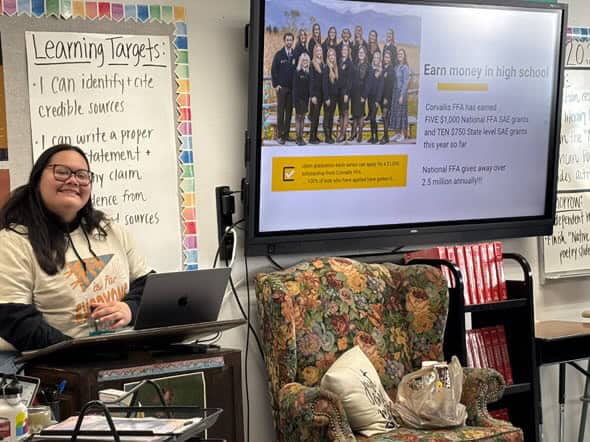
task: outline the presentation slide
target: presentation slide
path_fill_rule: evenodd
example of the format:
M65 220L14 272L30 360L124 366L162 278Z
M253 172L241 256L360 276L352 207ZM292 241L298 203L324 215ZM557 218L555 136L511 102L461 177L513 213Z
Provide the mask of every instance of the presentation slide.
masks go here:
M559 11L472 7L413 5L326 0L267 0L265 4L265 29L264 48L259 231L264 232L385 225L536 216L544 215L555 76L555 62L560 29ZM309 75L313 83L314 54L308 49L314 37L324 43L323 104L319 114L318 143L311 143L314 117L311 96L308 108L297 107L296 88L292 93L292 113L285 124L285 86L280 87L280 73L288 70L284 63L290 64L296 82L306 63L290 56L303 38L310 54ZM344 98L330 92L330 82L336 84L328 37L335 36L350 47L352 78L346 107L331 109L330 99L340 103ZM389 88L382 86L371 101L371 85L358 92L355 104L355 76L382 75L387 85L387 73L395 77ZM335 48L336 60L339 67L347 51ZM365 52L370 69L359 67L365 58L357 53ZM304 142L295 142L301 123ZM328 130L334 133L330 143ZM358 117L361 102L362 118Z

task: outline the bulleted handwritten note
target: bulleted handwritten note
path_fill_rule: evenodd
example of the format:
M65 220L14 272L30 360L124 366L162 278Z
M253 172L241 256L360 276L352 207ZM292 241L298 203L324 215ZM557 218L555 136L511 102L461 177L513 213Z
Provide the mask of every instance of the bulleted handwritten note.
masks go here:
M132 231L139 248L153 267L159 271L182 270L182 253L176 137L174 96L171 70L173 50L168 36L91 34L52 32L26 32L26 42L33 152L35 160L47 147L63 142L81 146L88 155L95 178L93 184L93 202L95 207L106 212L116 221Z

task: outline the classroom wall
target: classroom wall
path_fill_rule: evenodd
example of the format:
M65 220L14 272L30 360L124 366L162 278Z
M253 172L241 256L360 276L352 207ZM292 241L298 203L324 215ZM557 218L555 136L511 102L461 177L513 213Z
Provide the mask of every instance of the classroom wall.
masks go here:
M173 4L185 6L188 12L189 45L190 51L193 123L197 184L199 247L199 264L204 268L211 266L217 245L214 188L218 185L230 185L232 189L239 189L239 179L246 173L243 166L243 134L246 127L247 101L247 54L243 47L243 25L249 21L249 0L223 0L212 2L192 0L173 0ZM505 241L505 251L521 253L528 259L533 267L535 282L535 313L538 320L558 319L579 320L581 310L590 309L590 279L578 278L549 282L540 286L537 239L517 239ZM251 415L250 424L250 440L258 442L274 441L264 368L256 348L251 341L248 362L249 390ZM545 441L557 441L557 368L542 368L542 392ZM579 397L583 388L583 378L572 369L568 369L566 441L576 440L580 409ZM590 26L590 2L586 0L569 0L570 10L570 26ZM245 329L225 333L221 342L227 346L245 349ZM239 312L233 299L227 296L221 313L223 318L239 318ZM269 268L267 262L262 259L248 259L250 274ZM237 258L233 273L235 281L242 281L245 275L243 258ZM296 261L301 257L290 256L277 258L283 265ZM247 301L243 283L239 291L242 301ZM143 3L160 4L165 0L144 0ZM508 269L509 278L515 270ZM256 317L254 303L251 310ZM255 295L250 285L252 300Z

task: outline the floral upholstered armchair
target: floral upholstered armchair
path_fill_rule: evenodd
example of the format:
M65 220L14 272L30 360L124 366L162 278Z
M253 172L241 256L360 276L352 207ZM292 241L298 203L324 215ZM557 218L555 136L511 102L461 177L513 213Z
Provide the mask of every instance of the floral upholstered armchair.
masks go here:
M353 434L339 398L320 388L321 378L340 354L358 344L375 367L388 395L395 400L397 386L403 376L419 368L423 360L443 360L443 337L448 307L448 292L444 278L437 268L423 265L367 264L343 258L319 258L304 262L286 270L256 275L256 290L266 364L270 381L273 413L279 441L337 441L390 442L394 441L431 442L456 441L515 442L524 440L522 431L505 422L490 418L485 404L498 400L503 393L504 381L498 372L487 369L465 369L462 402L467 406L468 418L466 426L442 430L419 430L400 428L368 438Z

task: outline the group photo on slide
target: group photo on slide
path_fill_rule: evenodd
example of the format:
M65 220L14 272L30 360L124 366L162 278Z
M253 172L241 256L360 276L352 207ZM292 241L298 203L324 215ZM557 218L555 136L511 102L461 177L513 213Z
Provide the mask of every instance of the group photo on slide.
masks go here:
M419 17L403 14L390 5L380 4L366 4L352 11L345 8L342 2L306 2L305 8L297 9L299 1L293 1L286 7L268 1L264 36L262 145L369 144L416 143L421 21Z

